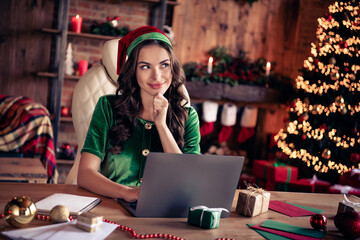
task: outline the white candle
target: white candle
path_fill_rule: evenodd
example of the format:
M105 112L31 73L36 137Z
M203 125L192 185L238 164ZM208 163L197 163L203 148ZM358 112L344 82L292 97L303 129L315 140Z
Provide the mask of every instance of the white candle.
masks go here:
M271 67L271 63L269 62L267 62L266 67L266 76L269 76L270 74Z
M212 73L213 65L213 57L209 57L208 65L207 70L207 71L210 75Z

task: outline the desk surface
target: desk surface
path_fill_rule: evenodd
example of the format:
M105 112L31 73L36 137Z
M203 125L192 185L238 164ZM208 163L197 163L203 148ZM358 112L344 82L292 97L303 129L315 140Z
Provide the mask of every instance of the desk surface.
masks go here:
M158 233L171 234L188 240L199 239L214 240L218 238L251 239L263 239L260 235L253 230L247 227L246 224L258 224L268 219L304 227L311 228L310 221L310 216L292 218L271 210L256 217L250 218L239 215L235 212L237 200L237 193L235 194L234 200L230 217L221 219L219 228L208 230L188 225L185 218L136 218L131 216L113 199L101 197L102 201L98 206L91 210L92 213L103 216L106 219L132 228L139 234L145 234ZM323 209L323 214L328 218L328 233L326 239L344 239L334 225L333 219L337 211L338 202L343 200L343 194L325 194L305 193L271 192L271 200L278 200ZM99 196L73 185L55 184L6 183L0 183L0 209L2 211L9 200L15 196L25 195L31 198L35 202L44 198L54 193L68 193L89 196ZM129 234L119 230L115 230L107 239L132 239ZM4 220L0 220L0 231L14 229ZM34 220L30 226L40 226L48 223L40 220ZM360 203L360 199L354 196L350 196L350 200Z
M11 181L24 181L32 183L46 183L47 179L47 174L46 170L43 166L39 158L14 158L0 157L0 164L1 165L0 172L0 180Z

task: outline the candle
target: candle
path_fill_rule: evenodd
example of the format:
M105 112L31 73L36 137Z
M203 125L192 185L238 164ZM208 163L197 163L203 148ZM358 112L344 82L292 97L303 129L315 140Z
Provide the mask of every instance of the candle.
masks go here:
M207 71L210 75L212 73L213 65L213 57L210 57L208 63Z
M80 60L79 63L79 76L82 76L88 69L88 62L84 60Z
M266 76L269 76L270 74L271 67L271 63L269 62L267 62L266 67Z
M73 17L72 18L72 31L77 33L81 33L82 23L83 18L78 15L77 15Z

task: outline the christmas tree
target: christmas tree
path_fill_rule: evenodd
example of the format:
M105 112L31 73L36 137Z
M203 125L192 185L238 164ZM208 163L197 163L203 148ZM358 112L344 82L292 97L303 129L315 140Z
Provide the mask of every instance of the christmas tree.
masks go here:
M311 54L304 62L301 75L295 79L297 91L295 98L289 105L289 117L286 128L280 130L275 137L278 146L284 154L288 156L290 163L304 163L312 172L324 177L329 176L338 176L355 168L360 168L360 136L359 132L360 122L360 18L359 0L354 0L346 2L336 2L329 6L329 12L317 20L319 24L316 33L317 40L311 44Z
M72 45L73 44L69 43L67 48L66 50L66 54L65 58L64 67L65 74L70 75L72 75L74 72L74 67L73 69L74 64L72 58Z

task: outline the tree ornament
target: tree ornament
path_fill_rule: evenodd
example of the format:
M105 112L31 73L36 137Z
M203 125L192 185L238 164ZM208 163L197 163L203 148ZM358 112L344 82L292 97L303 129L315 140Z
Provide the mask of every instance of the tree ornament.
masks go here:
M333 16L329 13L325 13L325 17L326 21L331 21L332 17Z
M331 151L328 149L324 149L321 155L322 157L323 158L327 160L331 158Z
M336 64L336 59L333 57L331 57L329 61L330 64Z
M344 106L342 109L341 107L340 113L341 115L345 115L347 112L347 110Z
M67 207L63 205L56 205L51 209L50 214L49 213L52 222L58 223L67 222L68 220L70 215L69 211Z
M341 212L337 213L334 219L335 226L336 226L339 230L346 238L355 239L359 238L360 236L360 213L355 211L344 211L346 212Z
M330 74L330 78L335 81L339 79L340 76L338 72L333 72Z
M305 121L307 121L309 119L309 115L307 113L303 113L299 118L299 120L300 122Z
M307 139L307 137L304 133L301 137L303 141Z
M353 75L350 75L350 79L351 81L355 81L356 79L356 78L355 74L351 74Z
M30 223L34 218L36 214L37 210L36 206L32 200L29 197L25 196L20 196L12 198L5 207L4 212L4 217L7 222L11 225L15 227L21 227L25 225Z
M344 104L345 101L343 97L341 96L339 96L335 98L335 104L338 106Z
M352 163L353 162L355 164L359 163L360 161L360 154L358 153L351 153L350 159Z
M326 124L324 123L320 125L320 129L322 130L326 130L327 128Z
M69 116L69 108L64 106L62 107L61 108L61 116L65 117Z
M327 219L324 215L320 214L314 214L310 219L311 226L316 230L326 230L327 224Z
M342 49L347 48L348 45L347 45L346 41L342 41L339 43L339 47Z

